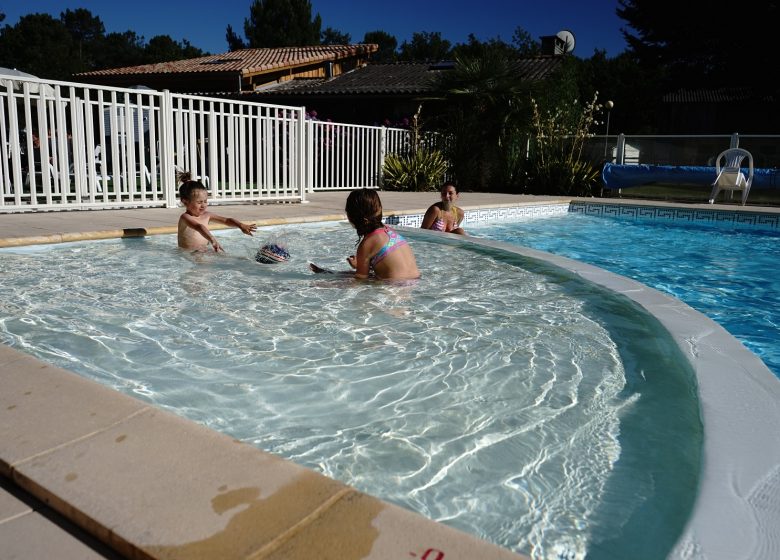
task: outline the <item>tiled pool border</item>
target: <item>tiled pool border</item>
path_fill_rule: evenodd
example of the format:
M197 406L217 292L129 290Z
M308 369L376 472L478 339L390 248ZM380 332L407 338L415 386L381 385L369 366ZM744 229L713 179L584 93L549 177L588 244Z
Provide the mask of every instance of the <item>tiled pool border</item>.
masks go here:
M699 225L744 227L760 229L775 230L780 229L780 214L753 211L745 209L733 210L726 210L643 205L631 204L618 204L572 201L569 205L569 212L604 217L625 219L658 221L662 222L677 221Z
M464 225L500 221L558 216L575 213L608 218L665 222L679 221L684 223L716 227L738 227L774 231L780 230L780 213L773 213L742 209L727 210L670 206L596 202L577 200L568 202L492 208L465 209ZM419 228L424 214L397 214L387 217L385 221L392 225Z

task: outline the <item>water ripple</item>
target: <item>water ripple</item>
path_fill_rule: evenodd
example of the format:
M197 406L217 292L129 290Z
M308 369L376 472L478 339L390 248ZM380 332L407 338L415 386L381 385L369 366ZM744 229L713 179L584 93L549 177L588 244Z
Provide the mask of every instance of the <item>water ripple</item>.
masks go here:
M612 534L633 511L642 507L643 498L627 494L610 504L609 515L601 511L622 452L620 422L641 395L627 389L628 372L604 317L591 316L599 296L571 295L567 283L478 253L412 241L425 277L411 286L355 283L336 278L324 279L304 272L308 259L336 269L354 248L354 233L341 224L310 231L305 227L285 232L293 259L281 265L260 265L251 258L257 242L236 234L223 236L229 255L186 255L173 248L170 237L107 243L65 245L42 252L4 253L4 283L10 293L0 304L0 332L3 342L334 477L393 502L540 559L564 552L582 558L595 534Z

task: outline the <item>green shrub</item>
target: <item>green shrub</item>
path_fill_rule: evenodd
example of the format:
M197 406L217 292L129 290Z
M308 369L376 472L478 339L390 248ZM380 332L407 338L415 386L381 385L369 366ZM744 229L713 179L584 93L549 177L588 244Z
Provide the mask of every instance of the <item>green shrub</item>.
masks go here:
M532 167L532 176L529 181L528 193L535 194L579 196L590 196L593 188L599 177L599 170L593 167L588 161L570 161L563 159L552 159L542 162L537 160Z
M542 112L532 99L533 117L532 122L533 138L529 170L528 192L535 194L582 196L590 195L599 178L599 170L582 158L582 151L585 139L591 136L590 129L596 123L596 115L603 107L597 103L597 92L592 101L581 108L577 103L559 105L554 111Z
M390 155L386 157L383 169L383 188L390 190L420 191L437 190L443 181L448 166L445 158L439 150L427 150L419 149L402 155Z

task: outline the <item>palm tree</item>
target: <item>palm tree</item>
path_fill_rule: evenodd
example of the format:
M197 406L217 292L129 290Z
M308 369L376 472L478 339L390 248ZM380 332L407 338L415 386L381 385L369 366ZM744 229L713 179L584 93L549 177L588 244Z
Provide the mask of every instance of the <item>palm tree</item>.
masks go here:
M453 167L452 172L462 188L473 188L481 190L502 190L517 188L521 180L518 171L522 153L518 148L524 144L530 121L530 101L531 84L520 78L514 61L504 52L485 50L481 55L456 57L453 71L443 73L437 85L439 90L449 103L438 127L449 134L451 141L448 155Z

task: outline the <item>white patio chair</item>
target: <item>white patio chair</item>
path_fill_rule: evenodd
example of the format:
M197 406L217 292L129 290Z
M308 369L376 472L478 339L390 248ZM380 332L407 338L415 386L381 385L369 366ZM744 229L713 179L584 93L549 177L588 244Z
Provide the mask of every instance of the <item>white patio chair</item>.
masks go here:
M95 170L97 182L96 188L96 192L101 193L103 192L103 184L108 182L112 178L108 172L108 166L104 157L103 148L101 144L96 145L94 150Z
M733 197L733 191L742 191L741 205L745 205L752 182L754 173L754 164L752 154L746 150L739 148L730 148L720 153L716 160L716 178L714 182L709 201L710 205L714 203L719 191L724 190L729 191L729 198ZM746 157L748 160L748 176L746 177L741 168L741 164Z

